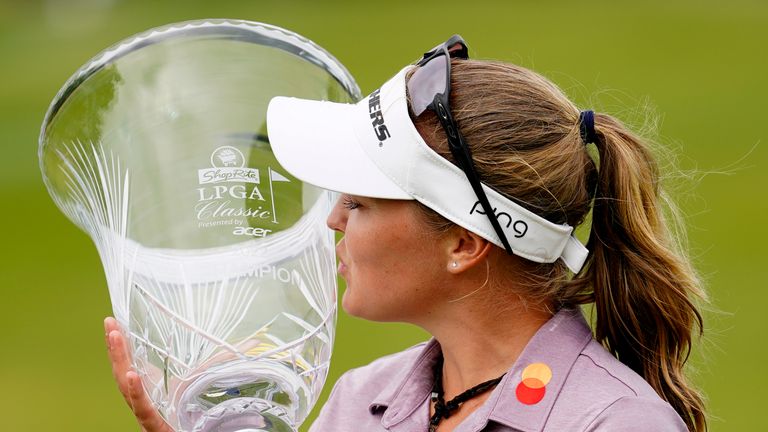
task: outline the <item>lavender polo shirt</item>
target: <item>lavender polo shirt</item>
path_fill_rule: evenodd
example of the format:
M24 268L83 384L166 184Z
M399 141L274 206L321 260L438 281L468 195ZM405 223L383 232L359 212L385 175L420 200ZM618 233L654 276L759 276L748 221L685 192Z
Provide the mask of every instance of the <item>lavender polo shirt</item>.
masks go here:
M671 406L660 398L642 378L620 362L595 341L580 309L566 309L559 312L537 331L517 360L485 402L455 428L455 432L500 431L624 431L646 432L687 431L685 424ZM440 354L439 342L432 340L379 359L366 366L348 371L339 379L309 432L427 432L430 403L429 398L434 381L432 368Z

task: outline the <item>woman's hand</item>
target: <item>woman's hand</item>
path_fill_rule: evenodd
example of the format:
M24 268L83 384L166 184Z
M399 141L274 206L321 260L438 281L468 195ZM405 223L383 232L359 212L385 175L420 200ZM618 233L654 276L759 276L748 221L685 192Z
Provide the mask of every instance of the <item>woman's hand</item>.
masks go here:
M155 409L143 388L140 378L136 372L131 369L130 356L125 339L120 331L118 322L113 317L107 317L104 322L106 340L114 378L122 395L133 412L143 432L174 432Z

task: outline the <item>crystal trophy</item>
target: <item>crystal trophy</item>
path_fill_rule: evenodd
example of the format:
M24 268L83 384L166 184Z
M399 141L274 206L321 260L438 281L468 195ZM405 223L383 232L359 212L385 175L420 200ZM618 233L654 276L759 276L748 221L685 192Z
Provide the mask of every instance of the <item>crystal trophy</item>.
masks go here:
M324 225L335 196L298 180L280 167L272 153L265 119L268 100L277 95L355 103L360 97L358 86L345 68L325 50L297 34L266 24L229 20L207 20L173 24L136 35L102 52L77 71L58 92L45 117L39 141L40 166L49 194L64 214L91 237L102 260L114 314L129 341L133 364L158 411L175 430L195 432L296 431L315 403L327 376L336 323L336 287L334 234Z

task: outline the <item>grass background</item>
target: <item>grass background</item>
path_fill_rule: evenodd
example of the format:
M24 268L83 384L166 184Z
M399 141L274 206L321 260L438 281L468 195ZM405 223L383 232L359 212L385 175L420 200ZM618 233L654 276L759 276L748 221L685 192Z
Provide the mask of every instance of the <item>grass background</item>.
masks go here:
M768 349L766 241L762 218L768 216L765 132L768 91L768 3L760 1L536 2L529 1L415 2L267 1L171 2L99 0L0 1L0 257L0 406L2 430L129 431L138 429L113 384L103 343L102 318L111 312L101 265L90 239L64 218L44 191L37 165L37 136L44 113L57 90L75 70L102 49L139 31L176 21L207 18L239 18L279 25L308 37L334 54L352 73L366 94L424 51L457 32L469 41L473 57L500 59L528 66L554 80L581 106L609 112L632 124L642 125L648 108L658 116L657 138L677 153L679 167L696 175L685 177L668 172L686 216L692 255L707 284L713 303L706 314L707 332L693 356L694 379L708 395L712 431L768 430L759 414L766 404ZM341 314L332 366L321 404L337 377L346 370L424 339L424 333L404 325L368 323Z

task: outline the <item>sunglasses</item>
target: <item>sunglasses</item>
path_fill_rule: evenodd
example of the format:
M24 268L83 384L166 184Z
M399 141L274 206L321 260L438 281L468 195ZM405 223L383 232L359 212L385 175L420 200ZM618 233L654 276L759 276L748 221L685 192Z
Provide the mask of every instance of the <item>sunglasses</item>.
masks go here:
M420 67L411 76L408 82L408 90L413 114L416 118L428 109L434 112L446 134L449 148L453 157L466 176L483 210L508 253L512 255L512 250L483 189L474 165L471 151L460 131L456 122L451 113L449 101L451 76L451 58L468 59L468 51L465 41L458 35L454 35L444 43L425 53L420 61L416 65Z

